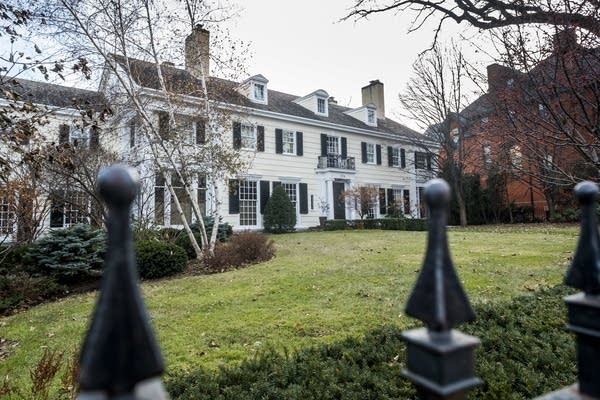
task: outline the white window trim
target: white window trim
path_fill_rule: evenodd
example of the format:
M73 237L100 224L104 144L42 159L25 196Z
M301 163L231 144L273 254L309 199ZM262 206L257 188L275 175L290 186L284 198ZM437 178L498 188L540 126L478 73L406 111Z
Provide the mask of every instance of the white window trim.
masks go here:
M264 83L260 82L256 82L252 81L250 87L250 98L253 102L263 104L267 104L268 102L268 94L267 85ZM256 97L255 94L256 86L262 86L263 88L263 98L261 99Z
M337 153L329 153L329 141L327 144L327 155L334 155L341 156L342 152L341 145L341 135L326 133L328 139L330 137L338 139L337 140Z
M297 143L296 132L291 130L284 130L286 129L282 130L282 154L287 155L296 155L297 153ZM292 151L290 152L286 152L285 145L285 140L284 140L286 133L291 135L292 139Z
M328 99L326 98L320 97L316 97L316 112L315 112L317 115L328 116ZM319 111L319 101L322 100L324 105L324 110L323 112Z
M366 154L367 164L374 165L376 164L377 160L377 155L376 144L372 142L367 142L366 145ZM369 146L372 146L373 150L373 161L369 161Z
M241 123L240 130L240 146L241 150L254 151L258 150L257 149L257 143L258 139L257 134L257 127L255 124ZM243 133L244 127L248 127L253 129L252 130L254 138L254 146L252 147L244 147L244 138Z
M401 165L401 151L399 147L392 147L392 166L395 167L400 167ZM394 163L394 156L395 152L397 154L396 161L396 163Z
M367 109L367 124L371 126L377 126L377 118L375 110L369 109ZM371 121L371 117L372 115L372 119Z
M256 224L254 225L242 225L241 214L241 205L242 199L240 198L241 192L238 193L238 200L240 207L240 211L238 219L240 229L241 228L250 229L254 228L258 228L262 226L262 221L260 211L260 200L261 196L260 187L260 183L259 179L255 179L255 177L243 177L238 180L243 180L249 182L254 182L256 186L256 202L255 206ZM238 187L238 191L240 190Z

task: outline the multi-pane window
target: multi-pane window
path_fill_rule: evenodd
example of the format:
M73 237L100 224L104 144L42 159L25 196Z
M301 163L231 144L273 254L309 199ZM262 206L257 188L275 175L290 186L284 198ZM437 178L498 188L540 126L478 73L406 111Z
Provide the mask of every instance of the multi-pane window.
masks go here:
M427 167L427 154L423 152L415 152L415 168L418 169L426 169Z
M240 181L238 190L239 192L239 200L240 222L241 226L257 226L257 181Z
M522 154L521 149L519 145L516 145L510 148L510 157L511 163L514 168L520 168L522 164Z
M90 128L83 128L71 126L70 131L70 143L75 147L88 147L90 132Z
M297 185L294 183L283 183L282 185L286 192L292 204L294 209L296 209L297 199Z
M392 148L392 166L396 166L396 167L400 165L400 149L398 148Z
M83 223L89 223L90 198L85 192L74 190L70 191L57 191L51 194L50 227L68 227L72 225Z
M322 98L318 98L317 101L317 109L318 113L323 114L327 113L326 112L326 104L325 99Z
M241 148L246 149L255 150L257 142L256 131L255 127L251 125L247 125L241 124Z
M371 110L367 110L368 119L368 123L372 125L375 124L375 111Z
M403 210L404 214L408 215L411 214L410 194L410 192L408 189L404 189L403 192Z
M206 215L206 176L201 174L198 176L197 189L197 199L202 215Z
M5 235L10 234L13 232L14 219L13 206L8 195L0 194L0 233Z
M484 165L488 166L491 162L491 149L490 145L484 145L483 148L483 159Z
M283 131L282 135L283 147L283 153L286 154L296 154L295 147L295 132L291 131Z
M338 155L339 153L339 138L335 136L327 136L327 151L329 155Z
M375 157L376 151L375 144L371 143L367 143L366 148L367 163L375 163Z
M179 211L171 194L167 189L165 179L162 173L157 172L155 177L154 198L154 211L155 223L158 225L183 225L182 215ZM192 222L192 204L183 184L176 172L172 172L169 177L172 186L187 222ZM197 183L196 192L199 207L202 214L205 215L206 192L206 180L203 175L199 175ZM168 221L164 218L168 215ZM168 204L168 213L166 212Z
M265 99L265 88L263 84L254 83L253 87L254 89L254 99L260 101L264 101Z

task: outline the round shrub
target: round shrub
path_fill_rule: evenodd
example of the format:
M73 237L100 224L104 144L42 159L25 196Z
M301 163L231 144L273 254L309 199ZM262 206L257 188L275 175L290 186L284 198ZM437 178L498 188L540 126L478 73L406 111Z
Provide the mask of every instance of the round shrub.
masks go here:
M196 254L190 239L188 235L184 230L179 235L175 241L176 245L184 249L189 260L190 259L196 259ZM199 246L202 247L201 241L201 237L200 233L193 233Z
M140 278L151 279L173 275L184 270L187 263L187 258L185 250L177 245L155 241L140 241L135 243L136 259Z
M274 188L272 194L267 203L264 212L264 218L263 223L265 231L273 233L281 233L294 231L296 222L296 211L283 186L279 185Z

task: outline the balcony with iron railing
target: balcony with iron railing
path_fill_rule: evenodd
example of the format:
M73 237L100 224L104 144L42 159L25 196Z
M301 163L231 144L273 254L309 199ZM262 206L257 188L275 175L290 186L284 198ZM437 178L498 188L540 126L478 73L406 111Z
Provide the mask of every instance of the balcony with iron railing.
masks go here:
M355 169L355 157L344 157L340 155L328 155L326 156L318 156L318 162L317 169L338 169L354 171Z

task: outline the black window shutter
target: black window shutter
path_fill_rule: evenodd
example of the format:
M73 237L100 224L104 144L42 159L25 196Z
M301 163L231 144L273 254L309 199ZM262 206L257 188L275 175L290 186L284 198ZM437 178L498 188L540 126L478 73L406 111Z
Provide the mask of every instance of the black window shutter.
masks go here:
M341 154L342 158L346 158L347 156L347 138L345 137L341 137Z
M321 134L321 156L326 156L328 155L327 136L326 134Z
M65 124L63 124L59 126L59 142L57 143L62 144L67 143L69 142L69 138L70 126Z
M159 123L158 121L159 133L160 137L165 140L168 140L170 135L169 116L169 114L165 111L159 111L158 113L158 117Z
M390 209L394 203L394 194L393 189L389 188L387 190L387 201L388 213L392 212L391 211Z
M264 215L264 210L268 201L270 197L270 182L268 181L260 181L260 213Z
M129 144L130 148L134 147L135 146L136 138L136 125L135 121L131 121L129 125Z
M406 160L405 149L401 148L403 149L400 149L401 167L404 168L406 167Z
M362 163L367 163L367 143L365 142L361 142L361 149Z
M276 154L282 154L283 152L282 130L283 129L276 129L275 132L275 144Z
M299 156L303 156L303 133L301 132L296 132L296 154Z
M100 128L96 126L92 126L91 128L90 135L90 145L89 143L90 150L95 150L99 149L99 145L100 137L99 139L100 133Z
M239 214L239 181L232 179L229 182L229 214Z
M195 122L196 130L196 144L197 144L201 145L206 143L205 121L201 119L202 120L198 120Z
M387 148L388 160L388 166L393 166L393 150L392 146L388 146Z
M382 163L381 145L376 145L376 161L377 165L381 165Z
M432 169L431 156L431 154L427 154L427 169L430 170Z
M308 214L308 201L307 184L305 183L299 183L300 201L300 214Z
M239 122L233 122L233 145L234 149L240 149L241 147L241 123Z
M380 188L379 191L379 203L380 213L381 215L386 214L386 191L384 188Z
M265 141L264 126L257 126L257 151L262 152L266 151L265 150Z

